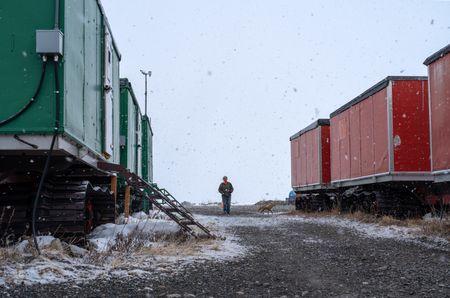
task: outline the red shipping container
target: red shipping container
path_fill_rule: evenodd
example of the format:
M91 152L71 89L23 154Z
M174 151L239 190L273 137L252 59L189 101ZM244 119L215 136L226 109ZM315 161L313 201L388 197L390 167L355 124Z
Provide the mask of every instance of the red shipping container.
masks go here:
M331 147L331 182L337 185L348 186L378 182L391 181L427 181L431 179L430 175L428 109L428 90L426 77L387 77L330 115Z
M291 146L291 183L294 190L308 190L324 188L330 181L330 142L329 119L319 119L290 138Z
M430 113L431 143L431 150L432 170L435 175L442 175L441 179L450 180L449 170L450 168L450 127L449 123L450 107L450 44L432 55L425 60L424 64L428 66L430 98L429 103Z

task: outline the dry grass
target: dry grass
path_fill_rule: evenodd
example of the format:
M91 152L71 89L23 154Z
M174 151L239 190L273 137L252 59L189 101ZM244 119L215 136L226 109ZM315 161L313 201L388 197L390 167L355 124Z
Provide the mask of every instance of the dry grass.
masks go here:
M447 217L447 219L441 221L439 220L431 220L427 221L423 224L422 225L422 231L427 235L435 235L443 237L446 237L450 242L450 221Z
M24 259L23 258L17 251L10 247L1 247L0 250L0 264L4 264L8 262L20 262Z
M165 234L144 234L137 230L125 236L120 234L116 237L114 243L103 252L98 252L92 249L89 254L85 256L85 260L90 263L99 265L107 263L113 268L120 268L126 265L130 260L130 256L140 257L141 256L167 256L194 255L200 250L200 246L206 243L207 240L199 239L188 237L182 233L173 234L169 235Z
M391 216L378 216L358 211L353 213L341 212L336 209L331 209L331 210L320 212L307 212L300 210L294 210L288 213L291 215L298 215L315 218L322 217L331 217L331 216L353 220L365 223L371 223L386 226L398 226L416 228L424 235L429 236L437 236L445 238L450 241L450 217L448 216L440 220L436 218L426 220L419 218L398 219Z
M184 241L177 241L157 243L157 244L149 247L145 247L140 250L141 254L153 255L164 256L177 256L181 255L186 256L191 256L196 255L200 251L203 246L207 245L211 245L211 249L215 250L219 250L220 246L219 244L210 239L198 239L190 238Z

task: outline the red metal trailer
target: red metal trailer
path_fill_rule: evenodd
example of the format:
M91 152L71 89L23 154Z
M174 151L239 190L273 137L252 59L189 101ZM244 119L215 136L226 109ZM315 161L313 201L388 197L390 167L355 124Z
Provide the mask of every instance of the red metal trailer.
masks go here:
M428 66L429 82L430 137L431 149L431 170L434 178L433 193L427 196L427 200L434 205L450 205L450 199L450 127L448 119L450 112L450 44L431 55L423 63Z
M431 181L429 153L428 96L427 77L390 77L386 78L334 112L330 115L331 135L331 181L334 186L345 187L382 182L405 181Z
M291 146L291 171L292 187L297 195L297 208L301 200L310 205L317 205L316 208L324 208L327 200L322 198L326 197L326 192L330 190L330 140L329 119L320 119L298 132L290 138Z
M430 97L429 105L430 113L431 150L431 170L437 177L440 180L450 181L450 175L449 171L450 167L450 127L449 123L450 107L450 44L432 55L425 60L424 64L428 66Z

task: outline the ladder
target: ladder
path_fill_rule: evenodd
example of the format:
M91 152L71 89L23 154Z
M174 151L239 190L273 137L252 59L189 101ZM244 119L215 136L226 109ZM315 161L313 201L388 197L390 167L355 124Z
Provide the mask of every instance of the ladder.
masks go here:
M157 187L155 184L151 184L142 179L138 176L122 166L105 162L98 162L98 167L104 170L120 174L134 190L150 200L150 202L171 219L178 224L185 233L197 238L200 236L195 229L196 226L201 231L209 238L217 238L207 228L194 219L193 215L172 195L165 189Z

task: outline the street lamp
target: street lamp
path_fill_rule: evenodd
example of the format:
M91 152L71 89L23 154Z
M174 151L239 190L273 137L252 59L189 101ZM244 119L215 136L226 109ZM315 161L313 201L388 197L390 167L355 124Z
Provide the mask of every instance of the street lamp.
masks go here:
M145 77L145 116L147 116L147 77L151 77L152 72L150 71L146 71L140 70L141 72Z

